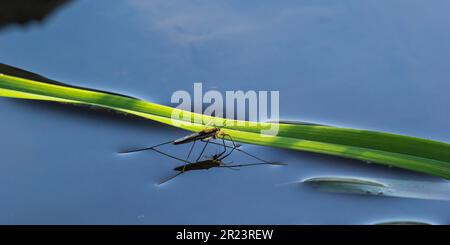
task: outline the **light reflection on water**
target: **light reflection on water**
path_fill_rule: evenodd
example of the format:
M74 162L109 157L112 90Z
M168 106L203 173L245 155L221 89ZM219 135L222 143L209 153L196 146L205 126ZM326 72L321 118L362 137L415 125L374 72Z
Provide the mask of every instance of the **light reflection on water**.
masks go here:
M182 89L191 91L193 82L203 82L205 88L212 87L218 90L280 90L282 118L394 132L450 142L450 113L446 107L450 102L448 95L450 71L444 67L450 61L444 54L450 51L447 9L450 4L432 0L425 4L407 0L393 3L389 1L337 3L333 1L286 1L282 3L250 4L237 1L208 2L202 7L183 1L116 1L79 1L58 12L43 25L20 29L10 28L0 33L0 50L2 62L30 70L63 82L127 94L158 103L169 104L171 92ZM186 132L155 123L96 111L0 98L1 130L0 152L2 159L0 166L0 223L139 224L209 223L334 224L370 224L380 220L410 219L440 224L449 223L449 202L438 201L339 195L314 192L293 183L303 179L318 176L341 175L380 178L442 181L437 178L382 166L315 154L247 145L243 148L265 159L289 163L287 167L260 166L234 171L218 169L188 173L162 186L154 185L170 174L177 163L151 151L123 156L115 153L129 147L151 145L183 136ZM166 146L165 151L184 156L189 148ZM231 160L244 164L248 159L236 153Z

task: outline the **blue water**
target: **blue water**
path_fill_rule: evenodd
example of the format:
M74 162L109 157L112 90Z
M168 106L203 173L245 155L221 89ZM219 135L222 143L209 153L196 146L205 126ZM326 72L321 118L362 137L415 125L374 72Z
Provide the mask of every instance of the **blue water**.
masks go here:
M0 32L0 62L26 69L65 83L123 93L154 102L170 105L170 97L175 90L192 91L194 82L203 82L204 89L231 90L279 90L282 119L309 121L339 126L385 131L450 142L450 82L450 14L450 2L445 0L351 1L130 1L82 0L64 7L42 24L33 24L24 28L12 26ZM156 153L148 152L122 156L115 153L126 148L151 145L184 136L187 132L151 122L74 107L0 98L0 156L0 223L6 224L369 224L388 220L415 220L438 224L450 224L450 201L440 201L321 193L304 187L297 182L310 177L331 175L433 181L450 184L440 178L341 158L248 145L243 148L269 160L289 163L287 167L262 166L233 171L221 169L188 173L162 186L155 186L160 180L172 174L171 169L179 164ZM183 156L189 148L167 146L162 149ZM252 160L236 153L231 160L237 163L244 163Z

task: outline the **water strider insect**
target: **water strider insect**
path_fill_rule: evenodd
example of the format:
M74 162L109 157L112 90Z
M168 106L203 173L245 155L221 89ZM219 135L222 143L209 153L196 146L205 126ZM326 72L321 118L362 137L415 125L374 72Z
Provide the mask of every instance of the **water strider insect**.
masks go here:
M271 163L263 160L263 162L246 164L236 164L226 163L222 161L229 156L233 151L235 149L240 146L233 146L230 152L226 153L226 149L219 154L215 154L209 158L205 160L200 161L203 151L199 156L195 162L191 162L171 155L161 151L154 148L150 149L169 157L180 161L186 164L178 166L172 170L178 171L178 173L166 179L159 183L159 185L163 184L186 172L190 171L199 170L207 170L213 168L226 168L234 170L240 170L237 168L249 166L264 165L286 165L288 164L275 163ZM241 150L240 151L245 153L257 159L258 158ZM226 147L231 147L230 145Z
M200 140L208 143L210 139L217 139L218 137L222 137L223 143L224 145L225 143L225 137L228 137L233 143L233 145L235 145L233 140L229 134L227 134L217 127L212 127L214 128L206 128L198 132L196 132L178 139L166 142L149 147L142 148L136 149L120 152L121 153L130 153L148 150L150 150L156 147L164 145L171 143L174 145L179 145L193 142L193 144L191 148L191 152L196 141Z
M288 165L286 164L272 163L255 156L243 150L239 149L240 145L235 143L231 136L227 134L217 127L206 128L198 132L196 132L178 139L166 142L149 147L119 152L122 153L130 153L148 150L152 150L169 157L175 159L184 163L185 164L174 168L175 171L180 171L175 175L159 183L162 184L188 171L201 170L207 170L214 167L221 168L226 168L236 170L240 167L260 165ZM156 149L157 147L172 143L174 145L186 144L191 142L193 143L186 159L182 159L171 155ZM235 150L252 157L260 161L259 163L243 164L232 165L229 163L224 163L223 160L231 154ZM205 160L200 161L206 148L209 143L215 145L224 146L223 152L216 154ZM195 142L200 140L205 143L201 152L195 162L188 161L194 147ZM222 144L211 141L211 139L217 139L218 137L222 137ZM232 142L232 146L227 145L225 142L225 136ZM231 148L231 149L227 154L227 148Z
M196 132L178 139L166 142L149 147L148 147L120 152L121 153L130 153L148 150L152 150L157 147L168 144L172 143L174 145L179 145L193 142L186 159L187 162L194 148L196 141L200 140L205 143L199 157L200 158L209 143L211 139L216 139L220 137L222 138L222 145L224 146L225 152L227 147L225 143L225 139L226 137L231 141L233 145L232 149L230 153L239 146L235 144L235 143L231 136L223 131L218 127L214 127L210 128L206 128L198 132ZM210 142L216 144L216 143Z

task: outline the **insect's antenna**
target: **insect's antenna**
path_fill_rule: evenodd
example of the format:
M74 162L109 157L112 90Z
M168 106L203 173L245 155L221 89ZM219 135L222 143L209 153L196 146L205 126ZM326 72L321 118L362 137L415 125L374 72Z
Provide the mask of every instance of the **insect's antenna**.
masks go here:
M167 153L161 151L153 148L150 149L154 151L155 151L161 154L174 159L185 163L187 164L191 164L192 163L187 160L182 159L171 155Z
M161 185L171 180L184 173L185 172L180 172L170 177L165 179L158 184L159 185Z
M169 141L167 142L166 142L159 144L149 147L136 149L130 150L119 152L117 153L122 154L131 153L143 151L148 150L150 150L157 147L168 144L173 142L174 141Z

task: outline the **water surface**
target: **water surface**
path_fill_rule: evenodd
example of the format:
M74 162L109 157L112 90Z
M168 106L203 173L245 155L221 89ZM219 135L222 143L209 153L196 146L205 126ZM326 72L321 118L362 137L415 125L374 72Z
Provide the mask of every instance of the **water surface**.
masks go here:
M83 1L74 2L58 11L45 22L21 27L11 26L0 31L0 62L23 68L66 83L127 94L154 102L170 105L170 95L177 90L192 91L194 82L203 82L204 89L229 90L279 90L282 119L308 121L332 125L392 132L450 142L449 80L450 46L450 1L395 1L245 1ZM183 136L186 132L152 122L73 107L0 98L1 128L0 153L2 157L0 168L0 224L319 224L370 224L388 220L413 220L439 224L450 224L450 202L444 201L341 195L316 192L297 184L301 180L317 176L351 176L373 178L405 179L449 183L441 179L397 169L328 156L246 145L245 149L269 160L289 163L287 167L262 166L234 171L223 169L188 173L160 187L154 185L172 173L171 169L179 164L153 152L119 156L115 152L129 147L151 145ZM188 148L168 146L162 149L181 156L187 152ZM249 158L236 154L230 159L237 163L250 162Z

